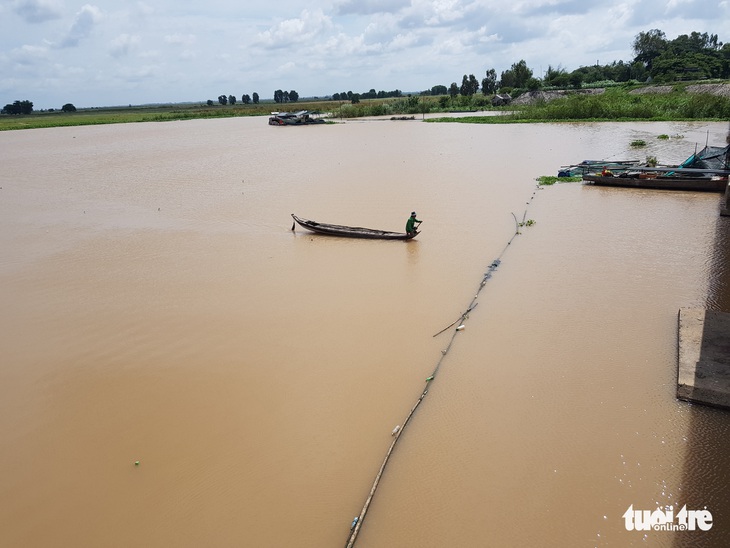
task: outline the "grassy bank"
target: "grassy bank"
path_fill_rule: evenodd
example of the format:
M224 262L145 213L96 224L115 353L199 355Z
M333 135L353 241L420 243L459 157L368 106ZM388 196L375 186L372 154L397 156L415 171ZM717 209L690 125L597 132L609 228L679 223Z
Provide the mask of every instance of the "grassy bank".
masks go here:
M680 89L665 94L632 94L626 88L612 88L599 95L575 94L549 101L538 100L533 104L529 104L510 107L510 112L502 116L455 118L439 118L432 121L476 123L510 123L572 121L685 121L698 120L717 121L730 120L730 97L715 95L708 93L690 93Z
M16 116L0 115L0 131L7 130L139 122L158 122L193 119L268 115L273 111L290 111L307 110L328 113L334 118L354 118L367 116L410 115L425 113L471 111L503 111L503 115L438 118L429 118L429 122L496 123L528 123L566 121L680 121L702 120L713 121L730 120L730 97L705 93L689 93L683 85L676 85L670 93L631 93L636 87L613 87L600 94L584 94L574 93L550 101L538 100L530 104L491 108L490 97L479 94L471 97L408 97L365 100L356 104L323 100L301 101L281 105L270 101L257 104L215 105L197 104L138 106L81 109L70 113L55 111Z
M273 111L287 111L310 110L329 112L339 108L340 102L324 101L314 101L281 105L271 102L266 102L253 105L209 105L202 104L164 105L117 107L111 107L80 109L75 112L54 111L50 112L39 112L28 115L0 116L0 131L7 130L89 125L143 122L159 122L194 119L241 117L246 116L267 116Z

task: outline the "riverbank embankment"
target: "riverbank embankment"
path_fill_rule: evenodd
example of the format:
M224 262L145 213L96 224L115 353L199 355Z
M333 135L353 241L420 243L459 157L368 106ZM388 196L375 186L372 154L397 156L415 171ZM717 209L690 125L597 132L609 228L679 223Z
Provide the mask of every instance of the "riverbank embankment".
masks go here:
M730 409L730 313L694 308L683 308L679 310L677 394L677 399L723 408Z

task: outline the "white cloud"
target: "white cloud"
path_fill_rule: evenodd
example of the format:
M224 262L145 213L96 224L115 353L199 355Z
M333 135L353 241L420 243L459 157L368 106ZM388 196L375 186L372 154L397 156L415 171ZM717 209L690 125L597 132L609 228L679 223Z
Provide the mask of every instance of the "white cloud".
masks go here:
M11 51L10 59L15 63L22 65L38 65L48 60L48 47L29 45L24 45Z
M145 3L145 2L139 1L141 2L137 2L137 10L140 15L150 15L154 13L155 9L151 6Z
M371 15L381 13L395 13L410 5L410 0L344 0L335 5L336 13L340 15Z
M13 10L28 23L41 23L46 21L60 18L62 15L61 5L55 0L16 0L13 4Z
M426 24L431 25L440 25L459 20L463 18L465 14L465 8L459 0L438 0L431 3L432 14L425 19Z
M274 49L285 48L295 44L299 44L307 42L333 28L331 18L325 15L320 8L311 13L309 10L303 10L299 18L284 20L258 35L257 44L267 49Z
M375 89L412 91L461 80L463 73L479 75L491 67L499 73L522 59L537 75L550 64L570 70L591 64L633 59L631 45L636 34L655 28L664 31L668 40L696 31L717 34L720 41L730 42L726 21L730 19L730 0L565 0L517 0L511 4L494 0L311 0L302 12L300 1L284 0L268 4L221 0L213 9L205 4L167 0L83 0L77 5L65 0L0 0L0 17L6 23L0 33L0 94L10 99L28 96L41 109L71 100L78 105L122 104L206 99L224 93L256 92L268 99L275 89L296 89L302 96L327 94L346 89L356 92Z
M140 42L140 37L136 35L130 35L125 33L118 36L111 41L110 48L110 52L112 56L117 57L123 56L128 54L130 50L137 46Z
M86 3L76 15L73 23L66 36L61 43L61 47L77 47L80 41L89 36L96 24L101 20L102 16L100 9L98 7L87 4Z
M165 42L171 44L178 44L185 45L189 46L195 44L196 40L196 36L192 34L177 34L167 35L164 38Z

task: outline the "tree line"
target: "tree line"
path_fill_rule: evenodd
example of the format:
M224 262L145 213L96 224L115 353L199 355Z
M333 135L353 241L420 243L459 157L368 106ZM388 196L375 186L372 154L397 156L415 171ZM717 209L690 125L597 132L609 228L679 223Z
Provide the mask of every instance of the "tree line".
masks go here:
M28 100L19 101L21 100L17 100L11 104L6 104L3 108L1 112L3 114L19 115L22 114L29 114L33 112L33 103Z
M452 82L449 87L437 85L428 90L422 91L419 95L462 96L473 96L481 90L482 94L511 93L515 90L535 91L542 88L580 88L585 86L616 83L645 82L665 83L683 80L730 79L730 44L723 44L716 34L693 32L668 41L663 30L654 29L637 34L631 46L635 57L630 61L615 61L605 65L584 66L570 72L559 66L555 67L549 66L541 78L536 77L523 59L515 63L498 77L495 68L489 68L480 82L473 74L463 75L461 83ZM332 100L359 103L361 99L390 98L399 98L404 96L400 90L378 91L371 89L365 93L337 92L331 96ZM0 113L10 115L29 114L33 112L33 102L17 100L13 103L5 105ZM298 102L300 96L295 90L285 91L279 89L274 92L274 101L278 103ZM259 104L259 95L255 91L251 97L246 93L241 96L242 104ZM238 103L236 96L221 94L217 101L222 105ZM62 107L63 112L72 112L76 110L70 102ZM215 103L208 99L207 104L211 106Z
M605 65L582 66L570 73L562 67L548 67L541 79L537 77L522 59L500 74L498 79L496 69L489 68L480 83L473 74L463 75L461 83L452 82L449 87L438 85L423 91L419 95L448 96L454 98L458 96L472 96L481 91L485 95L500 93L510 93L514 90L535 91L542 88L575 88L602 83L654 82L662 83L686 80L719 79L730 79L730 44L723 44L715 34L693 32L689 35L681 35L669 41L663 31L655 29L637 34L631 46L635 57L630 61L615 61ZM359 94L333 94L333 100L349 100L355 104L362 98L401 96L379 92L374 96L374 89L367 93Z
M274 93L274 101L277 103L282 103L297 102L299 98L299 94L295 90L285 91L278 89ZM236 96L223 94L218 97L218 103L222 105L234 105L238 102ZM240 101L244 104L258 104L260 100L259 93L253 92L252 97L247 94L243 94ZM215 103L211 100L206 101L209 106L211 106Z
M224 106L228 104L234 105L238 102L236 96L232 95L227 95L223 94L218 97L218 103ZM258 93L254 92L252 97L247 94L243 94L241 97L241 102L244 104L258 104L260 99ZM206 101L208 106L214 106L214 101L210 99Z

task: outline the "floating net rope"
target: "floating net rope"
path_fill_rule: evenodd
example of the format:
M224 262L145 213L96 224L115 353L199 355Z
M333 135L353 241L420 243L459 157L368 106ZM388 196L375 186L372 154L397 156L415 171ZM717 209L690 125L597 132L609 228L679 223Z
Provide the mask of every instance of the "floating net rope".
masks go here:
M403 422L392 430L393 439L376 476L368 496L359 515L354 518L350 527L350 534L345 548L352 548L356 541L368 510L389 460L398 441L409 423L415 412L429 392L429 388L435 379L443 362L448 354L457 336L465 327L464 322L468 319L470 312L474 310L478 304L477 300L480 293L501 263L502 257L517 236L521 234L520 228L533 223L526 220L527 208L520 223L516 215L512 213L515 220L515 231L500 254L488 267L481 280L474 296L465 310L457 319L444 329L433 335L434 338L454 327L450 340L443 350L430 376L426 378L423 390ZM527 203L528 207L535 196L538 186Z

